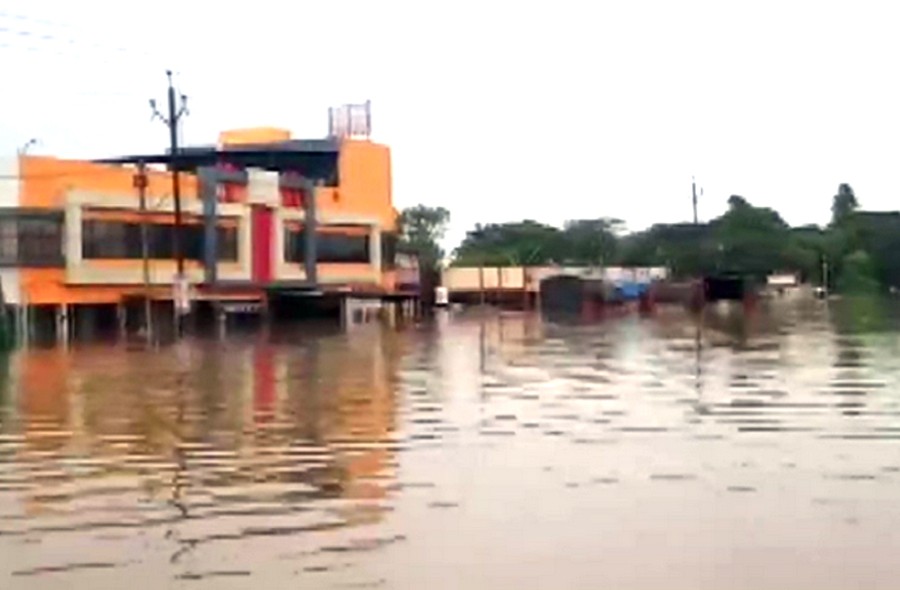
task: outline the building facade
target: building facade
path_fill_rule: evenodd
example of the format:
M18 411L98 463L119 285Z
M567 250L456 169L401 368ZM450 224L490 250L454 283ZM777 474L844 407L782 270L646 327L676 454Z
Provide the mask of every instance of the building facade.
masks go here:
M0 170L0 279L6 304L21 308L52 306L65 314L70 307L123 304L129 297L148 295L161 302L175 298L176 250L180 251L193 301L238 300L264 302L273 293L355 293L367 296L389 296L414 289L414 285L398 285L395 255L397 213L392 202L390 148L365 139L296 140L280 129L252 129L222 133L218 145L183 148L176 157L182 221L177 227L170 155L166 153L123 157L99 161L77 161L26 155L4 161Z

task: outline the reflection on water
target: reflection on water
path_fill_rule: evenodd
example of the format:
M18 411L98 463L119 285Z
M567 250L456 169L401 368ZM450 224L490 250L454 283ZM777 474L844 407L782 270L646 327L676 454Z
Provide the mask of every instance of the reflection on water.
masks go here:
M282 334L243 337L226 342L189 342L153 353L106 346L20 352L0 364L0 588L88 588L128 586L213 588L282 587L336 588L663 587L671 588L894 587L900 569L891 550L900 535L900 506L894 500L900 477L900 367L897 363L900 321L893 302L781 303L748 316L733 310L711 310L698 317L667 308L651 319L625 318L589 326L559 326L521 315L440 315L427 325L400 331L368 329L346 335Z

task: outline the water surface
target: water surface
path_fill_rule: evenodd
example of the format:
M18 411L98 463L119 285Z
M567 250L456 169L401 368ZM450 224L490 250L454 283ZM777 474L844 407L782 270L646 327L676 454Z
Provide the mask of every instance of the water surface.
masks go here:
M679 310L662 310L654 319L624 318L589 326L561 326L518 314L463 314L396 331L367 327L349 334L317 334L302 329L234 337L226 342L192 340L151 353L136 347L82 344L67 350L22 350L0 364L0 588L438 588L895 588L900 570L895 548L900 545L900 335L894 302L780 303L751 316L711 311L700 321Z

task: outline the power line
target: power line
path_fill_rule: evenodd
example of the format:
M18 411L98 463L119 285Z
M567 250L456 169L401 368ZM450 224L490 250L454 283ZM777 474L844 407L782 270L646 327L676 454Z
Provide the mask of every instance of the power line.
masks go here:
M27 25L38 25L61 31L73 30L71 23L64 23L56 21L45 20L23 15L6 12L0 12L0 19L6 19L25 23ZM53 40L67 40L74 43L80 42L77 39L71 38L62 39L54 35L40 35ZM35 35L31 30L25 30L20 26L15 30L27 36ZM124 47L115 46L115 49L125 52L132 52L132 50ZM106 46L95 44L96 47L113 48L113 46ZM9 30L8 27L0 27L0 29Z
M0 12L0 47L4 48L39 53L46 50L49 55L79 59L84 59L80 52L65 51L58 48L54 51L47 51L47 46L63 46L62 49L90 50L102 55L107 63L120 63L125 59L133 60L139 58L147 63L160 62L156 52L136 50L132 47L124 47L120 45L98 43L71 36L64 36L59 33L73 30L71 25L38 19L8 12ZM19 39L38 43L42 46L26 45L14 41ZM92 56L92 60L96 61L96 57ZM5 24L2 19L8 20ZM46 31L49 26L50 32Z
M56 21L52 21L43 19L37 19L33 17L20 14L12 13L5 11L0 11L0 17L15 20L30 22L35 24L46 25L59 28L67 28L71 25L61 23Z
M90 49L102 52L107 55L110 52L122 54L122 57L132 58L138 56L152 60L151 54L142 52L137 52L132 49L119 46L108 45L104 45L93 43L87 43L78 39L66 37L26 30L16 29L8 27L0 26L0 32L12 37L25 39L35 41L50 42L62 45L78 47L84 49ZM30 50L39 50L36 47L14 44L7 42L2 46Z

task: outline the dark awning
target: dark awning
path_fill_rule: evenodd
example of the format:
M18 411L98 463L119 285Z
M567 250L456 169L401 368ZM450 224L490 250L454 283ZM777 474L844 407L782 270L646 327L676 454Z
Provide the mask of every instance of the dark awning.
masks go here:
M338 171L339 141L327 139L325 140L290 140L285 142L266 144L255 144L217 147L213 146L187 147L180 149L176 163L178 170L195 173L199 167L229 164L242 168L259 168L272 171L288 171L298 173L314 181L321 181L327 186L338 186ZM167 153L124 156L95 160L100 163L111 164L135 164L140 163L171 165L171 157L167 149Z

